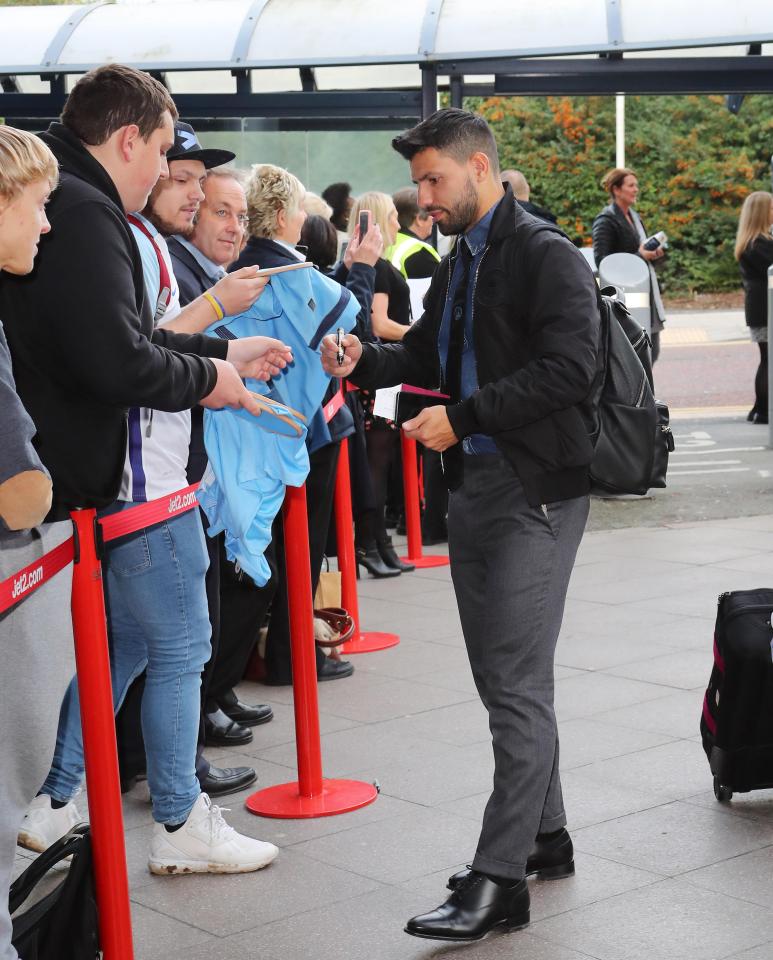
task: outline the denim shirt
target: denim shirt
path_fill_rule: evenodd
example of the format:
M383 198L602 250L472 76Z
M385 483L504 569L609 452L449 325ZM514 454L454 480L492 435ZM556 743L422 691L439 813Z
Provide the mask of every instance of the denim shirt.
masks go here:
M469 267L469 280L466 294L464 339L461 368L461 400L465 400L479 389L473 335L473 304L476 274L486 246L490 226L499 201L459 239L457 243L466 243L472 257ZM462 277L462 258L457 255L448 289L438 339L438 348L442 367L445 376L451 329L451 315L457 287ZM462 449L469 454L483 454L500 453L490 435L473 434L462 440Z

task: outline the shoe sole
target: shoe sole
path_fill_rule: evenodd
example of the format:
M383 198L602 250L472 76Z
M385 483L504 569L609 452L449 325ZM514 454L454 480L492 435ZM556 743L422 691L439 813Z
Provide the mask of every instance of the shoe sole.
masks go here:
M48 849L36 835L20 831L17 837L17 845L34 852L41 853Z
M196 874L231 874L255 872L269 866L276 858L276 854L269 859L249 864L233 865L198 861L182 861L178 860L160 861L149 861L148 866L151 873L158 876L189 875Z
M209 797L220 797L239 792L255 783L258 778L256 772L252 777L237 785L230 786L219 789L208 786L205 791Z
M253 742L253 737L251 736L247 739L241 739L237 740L225 738L221 738L205 737L205 746L222 746L226 747L233 746L244 746Z
M406 926L403 931L412 936L423 939L437 940L447 942L454 942L467 943L478 942L486 938L490 933L494 932L503 927L506 928L506 932L514 932L528 927L530 923L530 917L528 913L525 918L522 916L516 919L507 919L500 921L483 933L475 937L459 937L435 935L411 930Z
M273 712L263 719L256 719L248 720L229 714L225 711L224 711L229 718L234 721L245 727L252 727L264 724L273 720Z

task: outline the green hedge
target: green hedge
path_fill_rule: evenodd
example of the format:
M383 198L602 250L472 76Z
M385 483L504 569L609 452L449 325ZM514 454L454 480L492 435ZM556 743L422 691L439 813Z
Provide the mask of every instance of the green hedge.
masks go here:
M732 253L738 216L744 197L754 189L771 190L769 162L773 148L773 96L747 96L739 116L727 111L723 96L626 97L626 165L636 170L641 188L637 208L651 233L664 228L671 239L668 260L658 275L670 295L733 289L739 286L738 270ZM503 168L516 167L522 170L531 184L532 200L553 210L566 233L582 245L590 244L593 219L607 201L599 181L615 163L615 103L611 97L559 97L539 98L495 97L468 100L464 105L486 117L496 133Z

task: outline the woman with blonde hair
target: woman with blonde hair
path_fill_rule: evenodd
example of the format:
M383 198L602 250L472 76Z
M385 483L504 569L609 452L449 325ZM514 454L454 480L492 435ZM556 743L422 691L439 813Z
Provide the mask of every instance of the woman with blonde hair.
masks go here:
M355 525L357 563L376 577L392 577L416 568L400 560L387 533L384 515L390 469L399 454L399 432L393 423L373 415L374 394L363 390L359 394L362 403L367 441L367 453L374 507L359 512ZM371 311L372 333L381 341L400 341L411 323L410 290L404 277L383 255L376 263L375 291ZM385 249L393 245L400 225L392 196L379 192L368 192L356 198L350 214L349 231L352 236L358 226L360 213L369 212L370 223L378 226L384 239Z
M27 809L43 781L54 753L59 705L72 672L72 637L70 615L70 591L72 568L71 562L37 592L22 593L10 609L0 614L0 634L3 638L4 681L0 703L1 744L0 817L0 958L15 958L17 954L11 943L11 924L8 908L9 885L13 869L17 834ZM71 521L43 523L51 505L52 482L32 443L37 429L17 396L5 334L0 321L0 407L3 419L0 443L0 581L8 579L71 536ZM32 134L0 124L0 285L5 274L21 276L31 272L41 236L50 230L44 206L57 181L58 165L48 146Z
M763 191L755 191L746 198L741 210L734 251L735 257L738 262L744 288L745 316L752 341L757 343L760 351L760 361L755 376L755 404L747 416L747 420L760 424L768 424L768 384L767 291L768 283L767 272L773 261L773 237L770 230L773 225L773 194Z

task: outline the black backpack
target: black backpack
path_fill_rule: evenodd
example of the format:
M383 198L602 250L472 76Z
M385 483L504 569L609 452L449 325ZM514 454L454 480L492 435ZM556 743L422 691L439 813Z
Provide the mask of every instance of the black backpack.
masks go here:
M591 493L602 496L627 494L642 495L654 487L665 487L669 453L674 449L667 405L654 398L651 357L651 342L645 330L633 319L623 303L618 300L616 287L609 287L597 292L600 317L600 340L596 375L590 393L593 414L589 429L595 453L590 465ZM546 230L568 239L558 226L532 219L519 228L528 238ZM513 275L518 276L526 270L524 243L513 266Z
M605 288L598 296L601 321L600 330L599 371L596 381L595 423L591 435L595 450L590 468L591 492L598 495L621 494L644 494L652 487L665 487L669 453L675 448L669 424L668 406L654 398L651 359L651 342L646 332L632 317L622 302L615 298L616 288Z
M58 863L72 855L72 861L63 881L22 914L13 918L12 943L22 960L95 960L100 954L96 903L93 879L90 829L87 824L80 824L37 857L31 864L12 884L9 893L9 909L13 915L24 903L44 876Z

